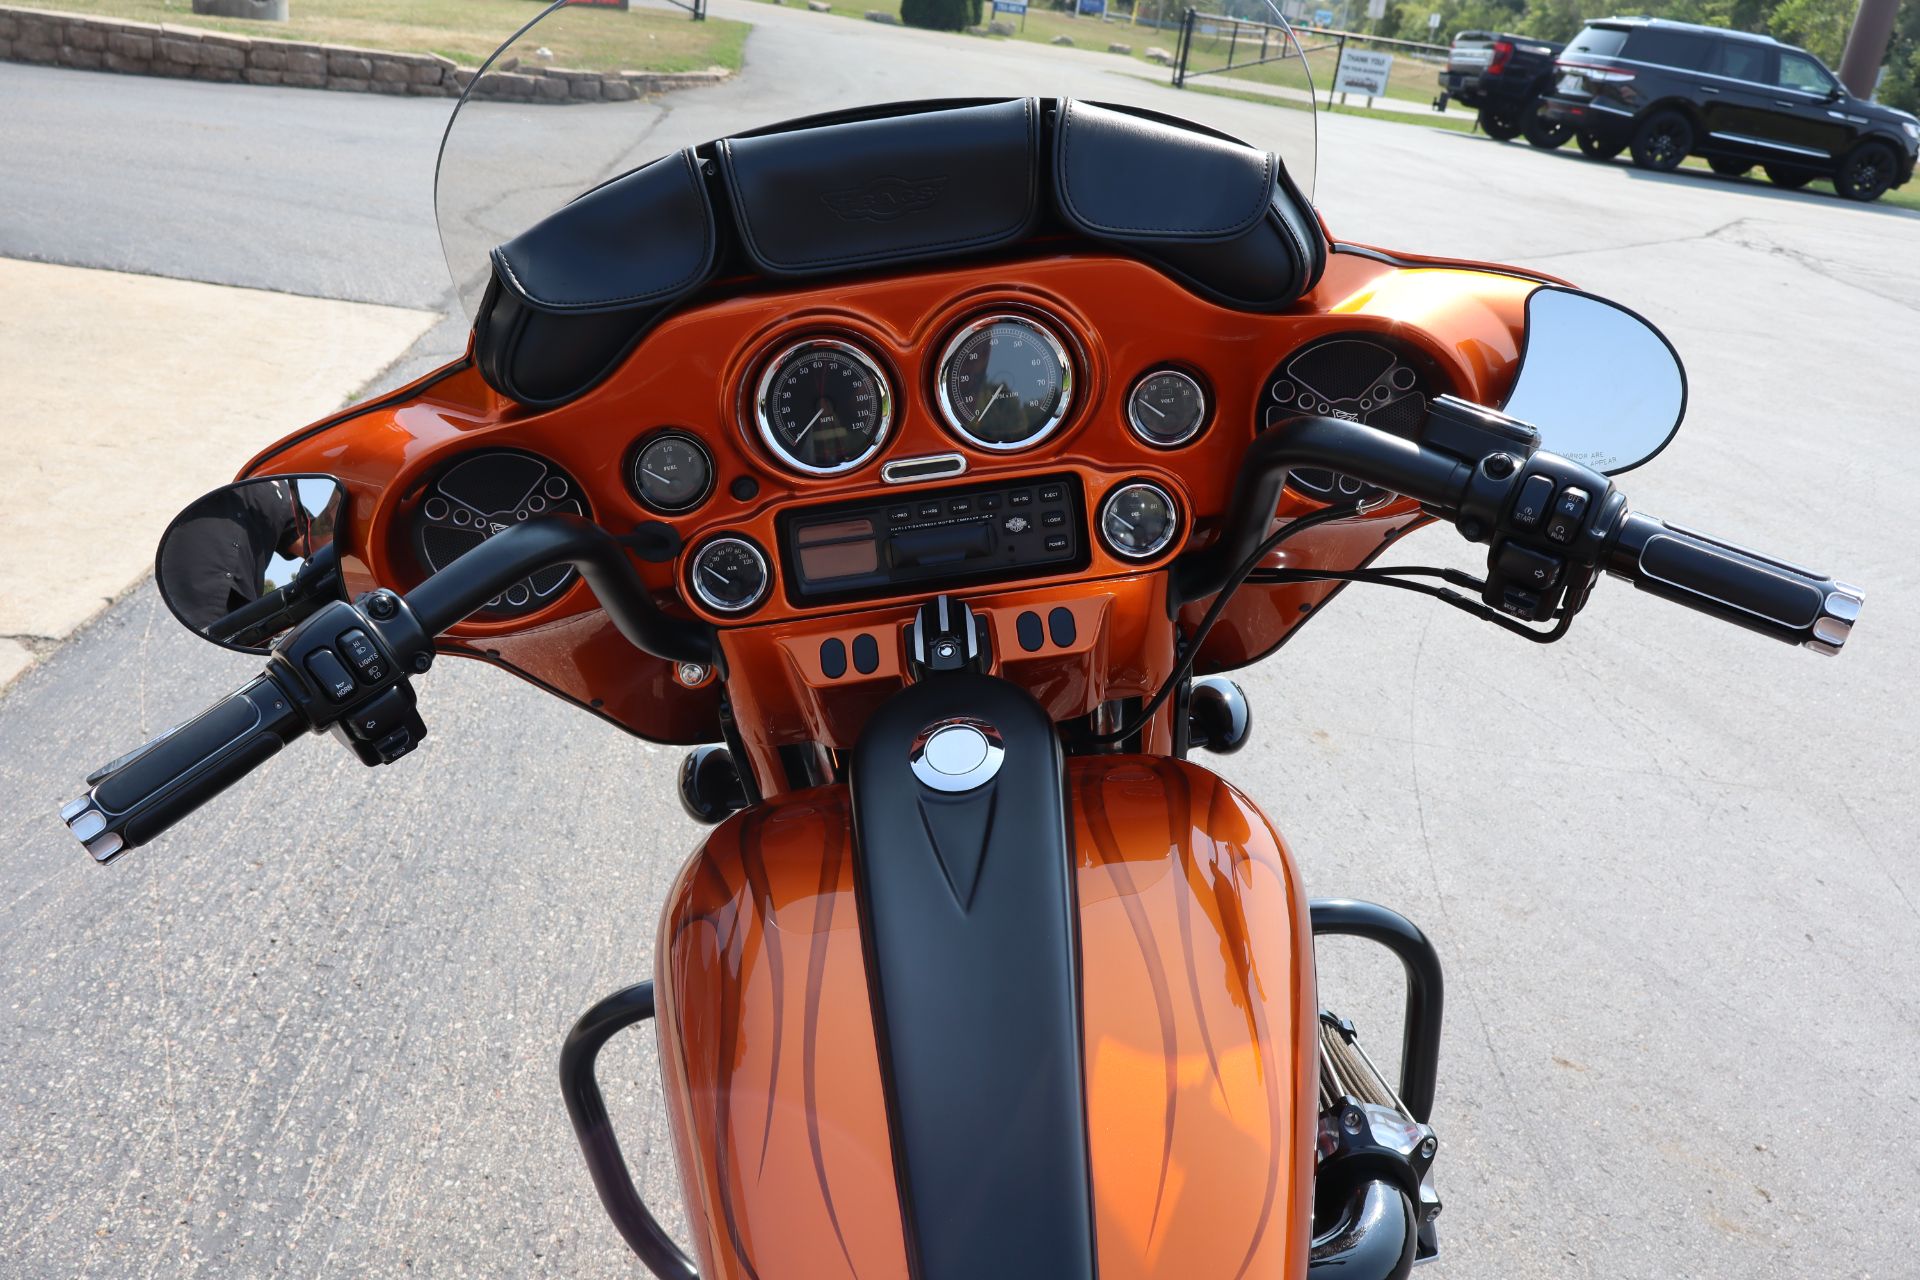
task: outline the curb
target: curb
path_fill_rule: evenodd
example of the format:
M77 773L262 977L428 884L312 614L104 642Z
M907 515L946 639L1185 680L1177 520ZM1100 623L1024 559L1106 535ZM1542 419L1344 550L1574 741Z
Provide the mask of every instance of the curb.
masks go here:
M476 73L440 56L244 36L169 24L153 24L0 5L0 61L206 81L427 97L459 97L471 83ZM488 75L476 97L538 103L625 101L665 91L723 83L730 74L724 67L692 72L596 72L525 66L512 59L501 70Z

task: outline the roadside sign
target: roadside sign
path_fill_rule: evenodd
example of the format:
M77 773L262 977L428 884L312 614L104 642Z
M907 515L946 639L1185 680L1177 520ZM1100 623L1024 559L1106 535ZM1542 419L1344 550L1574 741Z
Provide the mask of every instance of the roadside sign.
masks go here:
M629 0L573 0L574 5L581 7L603 7L619 9L624 11L629 9Z
M1315 10L1314 19L1314 25L1322 27L1331 26L1334 15L1332 9L1320 8Z
M1368 0L1366 15L1371 20L1378 20L1384 18L1387 6L1387 0Z
M1442 15L1438 12L1434 12L1429 15L1428 22L1429 32L1437 32L1441 25L1442 21Z
M1334 88L1335 92L1360 94L1370 98L1385 96L1393 59L1392 55L1380 52L1349 47L1342 52L1336 74Z
M1106 0L1078 0L1078 12L1083 15L1098 16L1104 14L1106 9Z
M1027 0L993 0L993 12L998 13L1025 15L1027 11Z

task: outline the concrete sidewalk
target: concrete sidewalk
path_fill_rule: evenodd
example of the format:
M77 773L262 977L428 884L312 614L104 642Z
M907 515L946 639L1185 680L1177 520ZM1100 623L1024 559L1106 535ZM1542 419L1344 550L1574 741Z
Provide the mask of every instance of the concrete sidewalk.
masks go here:
M431 312L0 258L0 491L9 496L0 506L0 689L139 580L151 567L156 541L171 517L192 498L230 478L251 454L274 439L343 405L402 354L437 318Z

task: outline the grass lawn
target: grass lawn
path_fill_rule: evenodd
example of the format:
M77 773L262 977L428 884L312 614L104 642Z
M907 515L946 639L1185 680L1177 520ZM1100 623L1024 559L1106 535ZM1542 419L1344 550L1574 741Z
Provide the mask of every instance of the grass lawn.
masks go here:
M1146 49L1157 47L1172 52L1178 47L1179 27L1158 27L1117 17L1110 21L1049 9L1036 0L1024 16L991 13L991 0L983 0L984 20L1013 26L1013 39L1048 44L1064 34L1079 48L1103 52L1114 42L1131 46L1130 59L1152 67L1170 80L1171 68L1145 62ZM1405 101L1427 103L1436 95L1438 64L1414 60L1398 49L1386 96ZM1236 39L1196 31L1191 66L1204 70L1227 65L1230 53L1235 63L1262 56L1258 37ZM1207 75L1207 84L1229 84L1238 79L1305 90L1308 78L1297 59ZM1337 66L1337 48L1311 33L1301 33L1301 45L1315 85L1324 93L1333 83ZM869 9L898 13L899 0L829 0L835 15L860 19ZM1267 52L1278 53L1277 43ZM784 0L791 5L805 0Z
M464 66L478 66L500 43L539 12L538 6L517 0L293 0L290 22L272 23L193 15L189 0L28 0L32 7L154 23L168 23L260 37L340 44L395 51L436 53ZM718 66L738 70L748 24L713 18L696 23L685 12L644 9L630 11L581 9L561 14L540 29L540 42L554 51L553 65L584 70L686 71Z
M1916 178L1900 188L1888 192L1876 203L1911 210L1920 210L1920 178ZM1807 184L1801 191L1810 194L1818 194L1843 205L1854 204L1838 197L1831 182L1825 179L1818 179ZM1726 180L1740 184L1754 182L1771 185L1757 166L1750 174L1743 178ZM1705 160L1695 157L1684 161L1684 167L1706 171L1711 168Z

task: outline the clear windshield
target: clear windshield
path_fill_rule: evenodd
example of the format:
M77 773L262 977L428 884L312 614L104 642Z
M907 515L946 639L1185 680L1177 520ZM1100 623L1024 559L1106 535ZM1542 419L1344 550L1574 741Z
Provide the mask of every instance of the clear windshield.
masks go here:
M448 127L437 168L436 205L443 250L469 317L476 313L488 274L488 252L583 191L682 147L805 116L912 99L1060 96L1146 108L1205 124L1280 155L1297 186L1312 194L1316 134L1310 71L1289 28L1264 0L1222 0L1243 17L1194 16L1165 0L1138 0L1136 13L1121 12L1113 0L1073 0L1080 13L1002 0L707 0L704 18L657 0L559 0L502 45L475 77ZM899 26L901 4L916 12L953 5L988 35ZM1185 30L1186 88L1173 87Z

